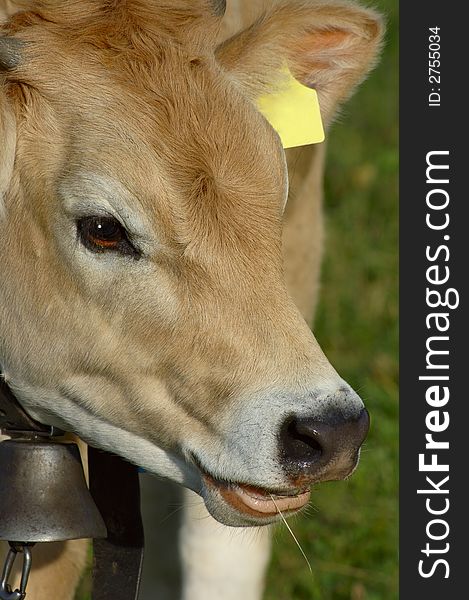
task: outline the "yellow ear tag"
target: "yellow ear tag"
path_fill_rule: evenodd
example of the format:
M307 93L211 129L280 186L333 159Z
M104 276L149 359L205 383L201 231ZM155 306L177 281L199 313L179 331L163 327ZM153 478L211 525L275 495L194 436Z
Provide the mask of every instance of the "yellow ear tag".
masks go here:
M284 70L286 77L284 84L279 91L260 97L257 101L258 109L270 123L280 136L284 148L295 147L322 142L325 138L318 98L316 90L306 87L294 78L287 66Z

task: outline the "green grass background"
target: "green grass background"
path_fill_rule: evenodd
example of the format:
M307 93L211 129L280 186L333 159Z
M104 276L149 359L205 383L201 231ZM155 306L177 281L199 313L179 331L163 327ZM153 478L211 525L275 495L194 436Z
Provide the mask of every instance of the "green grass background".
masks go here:
M363 451L359 468L350 480L321 485L313 490L310 512L289 522L311 563L312 575L294 541L283 525L277 526L273 546L273 557L268 576L265 600L395 600L398 596L397 555L398 531L397 477L398 455L398 335L397 325L398 289L397 95L398 11L397 0L379 0L373 4L387 16L387 34L383 57L378 67L346 106L340 119L330 132L326 179L326 248L319 307L314 328L315 335L329 359L339 372L362 396L371 414L371 430ZM83 599L89 597L85 585L77 597Z
M398 535L398 328L398 197L397 184L398 8L396 0L379 0L373 4L387 16L386 46L379 66L346 106L339 121L330 132L326 179L326 248L319 308L313 330L320 344L335 368L361 395L370 411L372 426L363 451L359 468L349 481L323 484L313 491L311 511L290 524L311 563L313 574L284 526L279 526L275 535L273 559L268 576L266 600L395 600L398 596L397 553Z

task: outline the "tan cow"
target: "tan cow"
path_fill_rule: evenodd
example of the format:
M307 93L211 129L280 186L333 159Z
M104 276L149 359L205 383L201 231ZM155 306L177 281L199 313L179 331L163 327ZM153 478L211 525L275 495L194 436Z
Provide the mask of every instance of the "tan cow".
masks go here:
M278 520L278 509L290 515L305 506L314 482L344 478L354 470L369 421L362 402L326 360L298 308L309 321L313 312L322 238L320 217L322 146L293 151L287 158L296 162L284 224L282 261L282 215L289 190L285 154L276 133L255 107L256 97L274 89L285 61L299 80L317 89L325 123L329 124L337 108L370 69L379 49L382 32L380 19L374 12L340 0L275 2L248 27L248 9L258 9L258 2L233 2L223 22L224 2L204 0L26 0L4 3L5 13L21 9L2 25L0 41L0 361L7 381L32 417L77 433L84 441L118 453L149 471L190 488L203 497L207 511L224 526L260 526ZM63 551L54 565L52 560L31 583L30 600L42 600L50 595L51 569L62 574L62 589L53 586L58 598L71 599L80 564L74 555ZM214 598L218 582L198 585L195 574L186 586L185 598ZM249 580L244 585L258 595L261 587ZM69 543L79 553L83 544Z

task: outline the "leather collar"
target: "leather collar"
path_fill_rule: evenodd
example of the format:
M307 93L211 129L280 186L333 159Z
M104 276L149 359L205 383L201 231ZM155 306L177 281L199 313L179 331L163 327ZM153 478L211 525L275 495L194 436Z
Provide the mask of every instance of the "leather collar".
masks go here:
M28 434L44 436L53 436L59 433L57 429L52 426L41 424L30 417L22 407L5 381L3 374L0 368L0 433L12 436Z

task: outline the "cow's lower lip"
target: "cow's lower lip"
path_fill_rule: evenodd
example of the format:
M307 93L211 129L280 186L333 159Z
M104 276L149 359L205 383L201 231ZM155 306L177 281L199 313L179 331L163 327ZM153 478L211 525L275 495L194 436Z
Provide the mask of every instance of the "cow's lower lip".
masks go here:
M302 508L308 503L310 496L310 489L305 489L290 495L286 495L275 493L265 489L242 484L235 484L222 482L217 480L206 474L203 475L206 485L216 489L223 499L236 510L242 513L259 518L265 518L274 516L280 513L290 513L298 510Z

